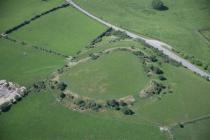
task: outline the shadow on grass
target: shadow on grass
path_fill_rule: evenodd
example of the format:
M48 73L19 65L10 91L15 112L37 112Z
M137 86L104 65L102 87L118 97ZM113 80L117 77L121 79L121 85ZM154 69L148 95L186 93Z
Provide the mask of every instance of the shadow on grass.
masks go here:
M157 10L161 11L165 11L170 9L168 7L163 5L162 7Z

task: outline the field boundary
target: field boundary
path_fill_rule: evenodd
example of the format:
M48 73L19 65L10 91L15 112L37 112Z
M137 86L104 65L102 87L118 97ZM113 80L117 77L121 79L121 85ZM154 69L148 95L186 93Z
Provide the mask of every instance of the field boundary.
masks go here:
M204 32L210 32L210 28L201 28L203 29L198 29L198 32L208 43L210 46L210 38L205 35Z
M25 26L38 19L48 14L63 8L65 8L71 5L69 3L65 3L63 4L62 4L53 8L50 9L41 13L36 15L29 19L24 21L21 23L13 27L12 27L4 32L4 33L1 34L2 37L4 37L10 34L15 31L16 31Z
M178 126L181 126L179 127L183 126L183 128L185 124L186 125L194 123L205 120L210 119L210 114L206 114L208 115L203 115L199 117L191 119L184 121L178 122L175 124L171 125L170 129L171 127L172 129Z
M31 45L28 43L27 42L18 40L8 36L4 36L6 37L1 37L4 39L10 41L14 43L19 44L23 46L27 46L43 52L53 55L60 56L66 58L70 57L69 56L53 50L41 47L35 45Z
M112 24L96 16L95 16L81 7L76 3L72 0L66 0L66 2L67 2L73 6L75 8L87 16L91 18L108 27L110 27L117 31L125 32L128 36L134 39L135 39L139 40L163 53L172 59L180 63L186 68L200 76L205 78L209 81L210 81L210 77L209 73L206 72L198 67L187 60L181 57L177 54L175 53L171 50L164 47L162 46L166 46L171 47L171 46L163 42L153 39L148 39L143 36L139 35L122 28Z

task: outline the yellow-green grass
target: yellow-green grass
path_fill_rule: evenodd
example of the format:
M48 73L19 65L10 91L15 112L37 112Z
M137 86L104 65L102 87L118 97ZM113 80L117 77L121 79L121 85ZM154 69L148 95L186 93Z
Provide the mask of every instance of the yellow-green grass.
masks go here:
M0 3L0 21L1 25L0 28L0 32L3 32L10 28L15 26L28 19L40 13L49 9L57 6L63 3L65 1L61 0L48 0L47 2L40 0L1 0Z
M73 55L78 51L83 48L90 43L93 39L104 31L105 31L106 27L92 20L71 7L66 7L68 8L61 9L44 16L28 25L11 34L11 36L17 38L15 39L24 40L31 44L35 44L35 45L56 51L68 55Z
M135 104L133 109L134 109L137 115L135 121L139 121L145 118L153 122L159 123L162 125L168 125L185 120L191 119L206 114L210 114L210 101L209 103L210 95L210 83L204 79L197 75L182 67L176 67L169 64L164 64L160 57L156 57L162 62L161 68L164 72L164 74L167 79L164 83L170 85L171 89L172 89L173 93L168 93L163 96L160 101L156 96L148 99L139 99ZM148 55L154 55L154 52L151 51L151 49L145 48L140 43L130 40L124 40L113 43L108 43L111 38L103 38L103 41L98 44L97 47L81 54L83 57L89 53L99 52L99 51L113 47L127 47L134 46L139 49L143 52ZM80 81L83 82L82 78ZM86 70L88 69L82 68ZM112 63L112 61L109 62ZM73 84L73 82L70 83Z
M149 120L160 123L162 125L170 125L187 120L191 119L208 114L210 114L210 101L209 103L210 97L210 83L204 79L190 72L186 69L181 67L176 67L164 64L163 69L167 78L166 84L167 83L172 86L173 93L168 93L162 96L161 101L157 98L153 97L146 100L140 100L134 107L137 113L135 114L141 115Z
M164 11L158 11L153 9L151 5L152 0L102 0L74 0L81 6L95 15L104 19L114 24L143 35L159 39L171 45L176 49L190 56L194 56L209 65L210 61L210 49L209 45L201 35L197 32L199 29L209 27L210 21L210 15L209 17L210 9L210 1L208 0L172 0L162 0L169 9L170 10Z
M204 36L210 43L210 30L205 30L207 31L202 31L202 35L204 35Z
M173 129L173 132L175 136L175 139L182 140L209 140L210 138L210 119L206 119L208 120L203 120L193 123L185 125L184 128L180 128L178 125L177 127Z
M137 94L149 84L149 79L143 69L141 60L129 52L116 51L101 57L96 60L90 60L85 63L79 64L75 67L71 69L63 75L62 79L68 83L70 90L80 95L98 99L114 99L131 95L135 95Z
M128 121L119 120L115 119L111 116L104 117L103 114L85 113L81 113L72 111L60 105L54 98L53 93L49 92L45 93L33 93L28 96L20 102L18 102L9 112L0 114L0 135L1 139L6 140L67 140L71 139L78 140L89 140L87 139L96 140L136 140L142 139L147 140L166 140L167 138L164 133L160 132L159 128L146 123L145 124L131 123Z
M4 79L9 81L16 82L19 84L24 85L28 85L35 81L35 80L46 79L51 73L55 71L59 68L65 63L65 59L61 57L52 55L32 48L30 47L18 45L14 43L4 39L0 39L0 79Z
M161 68L164 72L167 79L164 83L170 85L173 93L161 94L159 99L157 95L150 98L146 99L141 99L136 96L136 101L132 108L135 112L135 114L130 121L134 123L137 122L147 122L152 123L158 126L171 126L177 123L196 118L210 113L210 101L209 103L210 97L210 83L204 79L197 75L182 67L176 67L169 64L166 64L158 57L162 63ZM103 41L96 45L97 47L86 52L85 51L80 55L83 57L87 56L88 53L92 53L96 52L112 47L127 47L134 46L140 49L149 55L153 54L150 49L145 48L139 43L129 40L125 40L113 43L108 43L111 38L103 38ZM69 75L77 73L74 71L84 71L88 72L89 65L85 67L75 68L77 70L72 69L72 72L69 72ZM83 83L83 80L87 78L81 73L78 72L78 75L81 75L81 79L79 79L77 83L78 87L82 88L83 86L79 85L79 83ZM69 78L66 74L64 79L69 79L69 84L74 88L74 83L71 79L71 75ZM204 139L206 137L200 136L198 132L195 136L192 136L192 138L197 139ZM114 113L115 117L116 115L118 119L128 120L122 116ZM99 77L95 71L94 74L88 74L91 78L94 77L95 72L98 78ZM202 123L202 127L207 128L206 124ZM108 62L112 64L114 59L112 59ZM93 63L100 63L100 59ZM208 132L206 129L204 133ZM128 81L127 85L130 86ZM99 67L94 67L95 69ZM103 84L100 83L99 86ZM126 58L125 56L122 58ZM127 86L124 88L128 88ZM87 93L87 91L83 93ZM182 134L185 135L186 133ZM88 81L85 82L88 83Z

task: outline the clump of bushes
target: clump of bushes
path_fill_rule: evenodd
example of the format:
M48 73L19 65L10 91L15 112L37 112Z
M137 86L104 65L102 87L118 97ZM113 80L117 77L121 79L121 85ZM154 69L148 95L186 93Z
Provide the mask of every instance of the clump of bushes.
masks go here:
M67 84L63 82L59 82L57 85L57 89L63 91L66 89L67 85Z
M168 79L164 76L162 75L161 75L159 76L159 80L164 81Z
M12 105L12 103L10 102L6 102L0 106L0 114L1 112L5 112L9 111Z
M153 95L158 95L167 88L166 87L166 86L161 83L160 83L156 81L152 81L150 84L150 85L147 89L143 90L140 94L140 97L145 98L145 97L149 97Z
M44 81L38 81L33 84L33 89L39 92L42 90L45 90L46 88L46 82Z
M144 57L145 56L143 52L139 51L134 51L133 54L139 57Z
M127 107L126 107L122 108L122 110L123 114L128 115L134 115L135 113L135 112Z
M99 103L97 103L93 100L88 99L76 98L78 99L73 99L73 102L76 106L77 104L78 109L82 110L86 110L84 109L89 110L98 111L103 108L103 105Z
M92 60L95 60L99 58L100 56L98 54L92 53L88 55L90 56Z
M144 65L146 73L151 73L151 72L155 74L160 75L164 73L160 68L151 64L149 64L145 63Z
M135 114L133 110L132 112L132 110L128 108L128 104L124 102L115 100L114 98L113 100L109 100L106 102L106 106L111 109L120 110L124 113L123 114L127 115L131 115Z
M152 6L154 9L162 11L163 10L168 10L168 9L161 0L153 0L152 2Z
M113 31L112 34L113 35L118 37L123 40L127 38L130 38L126 33L118 30L119 31Z
M153 55L149 57L152 62L157 62L158 60L156 56L154 55Z
M65 93L63 92L60 93L60 98L62 99L66 97Z
M119 102L114 99L112 100L108 100L106 103L108 107L113 109L113 108L117 110L120 110L120 106Z

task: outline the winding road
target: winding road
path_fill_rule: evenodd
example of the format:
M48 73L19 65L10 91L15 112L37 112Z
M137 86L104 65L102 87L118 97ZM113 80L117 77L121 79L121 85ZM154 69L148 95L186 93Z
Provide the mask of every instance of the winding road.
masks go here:
M106 26L115 29L113 30L118 30L124 32L129 36L132 38L137 39L139 39L143 41L150 46L159 50L160 51L161 51L170 58L182 64L182 65L190 70L195 73L203 77L207 77L209 80L210 82L210 75L208 73L194 65L188 61L184 59L171 50L172 46L169 45L165 43L158 40L150 39L144 37L140 35L138 35L127 30L116 26L97 17L93 15L87 11L82 8L74 2L71 0L66 0L67 2L75 8L83 13L88 16Z

